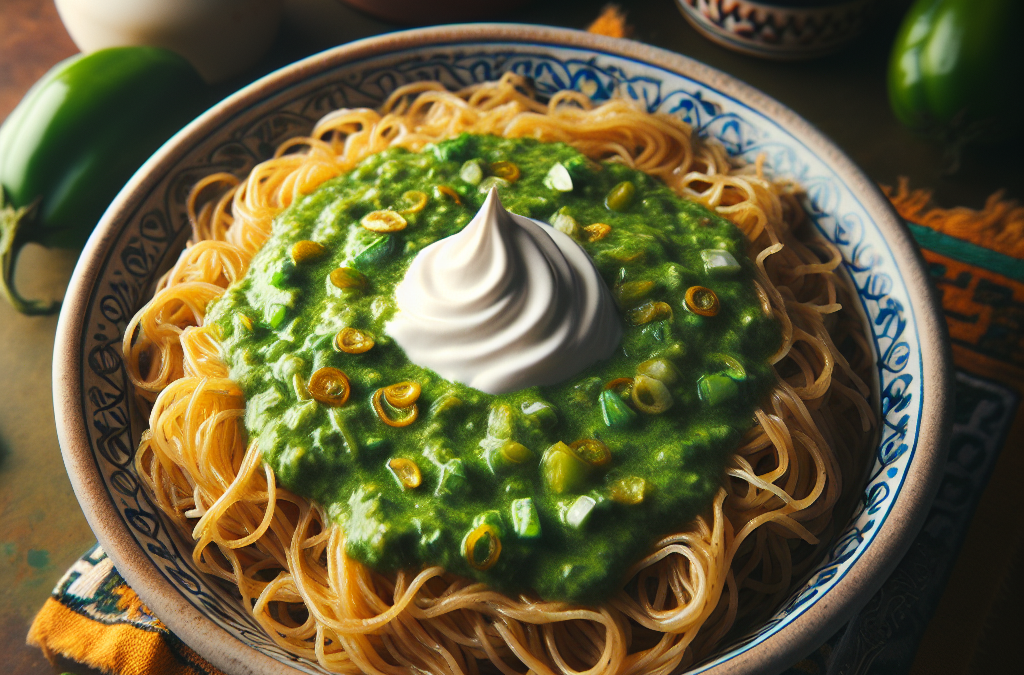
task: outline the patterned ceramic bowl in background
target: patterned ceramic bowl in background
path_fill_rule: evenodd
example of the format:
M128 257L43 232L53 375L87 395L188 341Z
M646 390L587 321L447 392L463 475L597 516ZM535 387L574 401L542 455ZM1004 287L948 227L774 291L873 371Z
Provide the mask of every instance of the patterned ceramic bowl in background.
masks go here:
M860 34L866 23L875 0L675 0L687 21L712 41L739 52L755 56L780 60L809 59L836 51Z
M531 77L541 95L572 87L599 101L614 96L630 98L647 110L670 113L688 121L701 136L718 140L739 161L765 155L768 172L797 181L806 191L805 208L818 232L838 247L858 295L877 362L875 400L882 430L859 506L817 568L767 622L696 669L717 673L768 673L780 670L817 646L869 598L904 554L925 515L940 474L950 401L950 368L942 319L912 239L880 192L836 147L797 115L747 85L690 59L637 43L559 29L509 25L462 25L391 34L339 47L278 71L223 101L177 135L146 163L112 204L83 252L63 305L54 358L54 403L62 451L75 491L93 530L117 568L150 607L187 644L219 668L230 673L322 672L317 665L281 651L255 622L232 590L198 572L191 561L191 545L162 516L140 488L132 460L144 425L122 364L121 335L128 321L150 296L156 280L176 259L190 233L184 205L189 188L200 176L221 170L243 175L287 137L308 133L319 116L341 106L378 106L397 86L416 80L439 80L454 89L511 71Z

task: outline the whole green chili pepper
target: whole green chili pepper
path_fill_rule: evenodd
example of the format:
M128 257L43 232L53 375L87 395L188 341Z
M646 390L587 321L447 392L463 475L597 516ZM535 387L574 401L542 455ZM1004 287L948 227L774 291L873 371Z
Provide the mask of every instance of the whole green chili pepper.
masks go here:
M47 314L58 310L59 303L23 299L14 286L17 254L28 241L48 247L77 248L83 245L107 206L128 179L157 148L198 112L205 99L205 85L193 67L183 58L167 50L149 47L116 47L70 58L56 65L34 85L0 128L0 255L2 262L0 289L14 307L26 314Z
M1024 64L1024 50L1017 34L1024 19L1024 3L1019 0L917 0L910 8L898 32L889 63L888 88L891 106L898 119L910 128L935 136L946 142L954 168L962 146L977 137L996 134L1002 136L1018 134Z

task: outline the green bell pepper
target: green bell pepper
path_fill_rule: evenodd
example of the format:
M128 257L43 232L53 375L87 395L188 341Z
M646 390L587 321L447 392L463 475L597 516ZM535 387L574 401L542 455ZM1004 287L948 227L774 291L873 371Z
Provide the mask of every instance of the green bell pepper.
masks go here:
M187 60L168 50L149 47L116 47L70 58L54 66L28 93L0 127L0 255L2 259L0 290L18 310L30 315L56 312L60 303L24 300L14 286L17 254L28 241L48 247L75 248L82 246L107 207L127 180L154 151L197 113L205 101L205 84Z
M1024 64L1023 43L1017 36L1024 19L1024 3L1019 0L917 0L910 8L898 32L889 63L888 89L891 106L898 119L910 128L941 137L956 155L964 143L995 131L1006 136L1018 131Z

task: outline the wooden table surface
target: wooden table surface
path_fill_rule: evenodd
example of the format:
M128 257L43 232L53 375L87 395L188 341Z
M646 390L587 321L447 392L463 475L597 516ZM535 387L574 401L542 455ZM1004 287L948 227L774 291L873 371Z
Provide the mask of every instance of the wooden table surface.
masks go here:
M805 63L773 63L735 54L704 40L683 19L671 0L653 0L623 3L637 39L696 58L754 85L797 111L834 140L876 181L893 184L899 176L913 176L913 186L932 188L940 205L979 207L993 190L1002 188L1019 200L1024 192L1024 171L1012 158L1020 156L1020 148L999 152L980 150L967 156L960 176L941 176L941 150L898 126L888 109L884 76L889 48L905 2L888 2L862 38L839 54ZM50 376L55 318L28 318L15 313L6 303L0 302L0 509L0 652L5 658L0 670L17 675L62 672L49 665L38 650L23 643L32 617L64 570L94 541L64 472L53 423ZM0 0L0 120L11 111L33 82L58 61L78 51L64 29L50 0ZM329 46L395 29L390 25L367 18L332 0L286 0L286 21L271 53L254 70L222 87L224 94L281 65ZM29 247L23 255L19 277L28 298L60 293L73 268L76 253ZM500 20L584 28L595 17L604 1L544 0Z

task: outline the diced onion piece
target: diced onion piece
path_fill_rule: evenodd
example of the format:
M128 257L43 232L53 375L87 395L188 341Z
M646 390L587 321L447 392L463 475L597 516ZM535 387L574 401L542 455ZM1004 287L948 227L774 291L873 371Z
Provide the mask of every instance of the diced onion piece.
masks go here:
M604 223L595 223L583 228L588 234L588 241L593 242L598 241L606 237L612 230L611 226Z
M367 278L362 273L355 269L350 267L340 267L332 271L329 276L331 283L336 287L343 290L350 289L359 289L364 288L367 284Z
M495 176L488 176L482 180L477 189L479 193L484 194L489 193L492 188L497 188L499 193L510 185L510 182L502 178Z
M421 393L421 387L417 382L411 381L405 381L387 386L383 390L384 399L391 405L398 409L406 408L414 404L418 399Z
M607 195L605 199L605 205L608 209L619 212L625 211L630 206L636 191L635 185L630 181L623 181L612 188Z
M317 242L309 240L304 240L294 243L290 250L290 256L293 262L297 265L307 262L315 261L323 256L327 250L323 245Z
M599 468L606 466L611 463L611 453L608 447L602 441L595 439L581 439L572 443L570 447L577 457L591 466Z
M346 327L341 330L337 335L335 339L335 345L339 351L349 354L359 354L369 351L375 344L374 339L369 334L354 328Z
M406 219L396 211L388 209L373 211L362 218L360 222L363 227L368 230L379 233L385 233L396 232L405 229L407 225Z
M571 215L560 211L553 216L551 220L550 225L559 231L575 239L580 238L580 228L577 221Z
M519 168L515 163L508 161L499 161L491 164L489 168L492 175L510 182L516 182L520 177L521 173Z
M388 465L392 472L403 486L407 489L414 489L420 486L422 482L422 474L417 464L412 460L405 458L394 458L389 461Z
M573 182L571 176L565 166L560 163L555 163L551 168L545 177L543 183L545 187L560 192L569 192L573 190Z
M513 524L513 528L519 538L524 539L537 539L541 534L541 523L534 503L532 498L528 497L514 500L511 505L511 512Z
M310 378L307 388L311 396L318 401L332 407L339 407L345 404L350 396L351 390L349 379L343 371L333 367L323 367L316 371Z
M475 528L466 538L464 551L465 557L470 566L481 571L485 571L491 568L498 560L502 550L500 537L491 525L484 523Z
M455 202L458 206L462 204L461 198L457 192L451 187L443 185L435 186L435 189L439 196L443 196L448 198Z
M478 185L483 178L483 170L478 160L472 159L465 162L460 169L459 176L463 181L472 185Z
M740 270L740 265L734 256L728 251L720 249L710 249L701 251L701 256L704 262L705 270L710 273L731 272L735 272Z
M404 192L401 198L406 202L410 203L410 206L399 211L402 214L409 214L416 213L424 209L428 200L428 195L424 192L416 190L412 190Z
M593 513L598 502L594 497L587 495L580 495L573 503L565 514L564 518L567 525L576 529L582 528L587 522Z
M381 400L384 394L385 388L381 388L376 390L371 399L372 405L375 412L380 420L389 426L398 428L407 426L413 423L418 417L418 407L414 404L403 409L408 413L403 418L396 419L391 418L384 409Z
M667 318L671 318L672 314L671 306L664 302L648 302L629 312L629 320L635 325L642 325L653 321Z
M720 305L718 297L711 289L701 286L692 286L686 291L685 298L686 307L691 311L699 315L709 317L717 315L720 310Z
M670 392L663 381L644 375L637 375L631 394L631 399L638 410L647 414L659 414L666 411L672 406L673 400Z
M627 476L614 481L611 485L609 491L609 495L612 500L621 504L628 505L636 505L642 503L649 489L649 483L643 478L635 476Z

